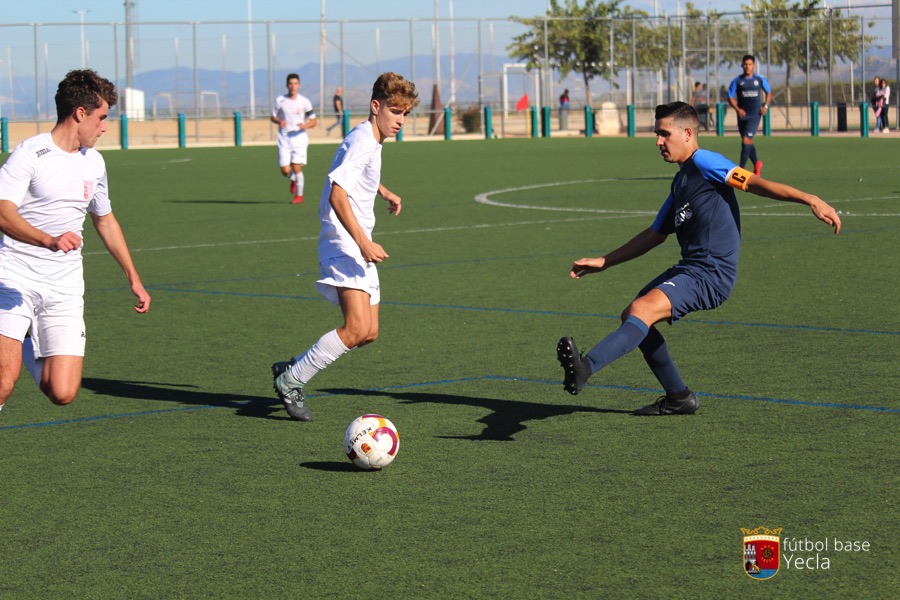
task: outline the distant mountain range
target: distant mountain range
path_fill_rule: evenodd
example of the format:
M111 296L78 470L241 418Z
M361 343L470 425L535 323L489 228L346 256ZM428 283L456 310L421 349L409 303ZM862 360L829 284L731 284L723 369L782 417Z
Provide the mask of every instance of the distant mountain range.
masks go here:
M133 87L144 92L145 117L174 117L179 111L193 116L195 101L200 101L201 115L229 115L238 110L249 116L251 108L249 73L206 69L198 69L196 73L200 95L195 100L194 87L195 72L190 66L134 73L132 80ZM344 104L352 113L366 110L373 82L380 72L395 71L415 81L420 92L422 107L430 107L433 101L434 61L433 56L421 55L415 58L414 70L408 58L388 60L364 66L348 62L343 67ZM496 103L500 100L503 65L516 62L504 55L482 56L481 61L484 77L479 87L479 56L472 54L457 54L455 58L456 105L477 103L480 91L487 102ZM33 76L18 76L13 79L15 107L10 104L9 97L0 98L1 115L16 120L31 120L35 118L35 82ZM254 72L254 116L268 115L274 97L284 93L287 70L271 72L260 68ZM309 62L295 71L301 76L301 93L309 97L320 112L319 67L318 62ZM895 72L888 48L874 48L866 67L866 77L881 74L891 79ZM533 75L525 75L519 70L508 79L508 97L513 101L528 93L534 102L535 87ZM564 88L569 88L572 101L577 105L584 101L583 84L579 75L572 74L562 82L554 72L552 99ZM331 99L336 87L343 84L341 63L328 63L325 69L325 114L331 112ZM617 81L618 91L611 90L608 82L596 79L591 83L595 103L615 94L618 102L624 87L624 69ZM45 90L46 82L41 80L41 119L56 119L53 99L56 83L50 82L51 90ZM440 106L450 102L450 56L443 56L441 62ZM783 85L783 71L775 69L770 78L773 86ZM642 79L638 81L649 90L654 86ZM827 77L823 71L813 77L817 80ZM692 74L691 79L702 79L702 74ZM118 85L124 88L124 75Z

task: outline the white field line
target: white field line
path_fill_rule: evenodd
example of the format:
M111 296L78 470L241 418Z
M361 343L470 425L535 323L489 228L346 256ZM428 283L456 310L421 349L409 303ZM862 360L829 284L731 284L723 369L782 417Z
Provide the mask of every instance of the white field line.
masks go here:
M425 228L393 232L380 232L379 236L400 235L443 232L574 222L589 220L606 220L644 216L654 216L656 211L641 211L537 206L499 202L490 198L495 195L535 189L586 183L598 183L624 180L615 178L564 181L515 187L489 191L475 196L475 201L482 204L504 208L508 208L562 212L572 212L605 215L592 217L581 216L569 218L519 221L504 223L476 224L460 226ZM318 240L318 236L288 238L236 241L164 246L144 248L132 248L131 253L230 247L231 246L292 243ZM790 207L782 202L755 207L742 207L742 216L785 217L807 217L808 213L756 212L760 209L778 207ZM863 217L899 217L900 213L861 213L845 211L838 211L842 216ZM883 196L879 197L832 200L832 204L900 198L896 196ZM104 251L85 252L84 256L108 254Z

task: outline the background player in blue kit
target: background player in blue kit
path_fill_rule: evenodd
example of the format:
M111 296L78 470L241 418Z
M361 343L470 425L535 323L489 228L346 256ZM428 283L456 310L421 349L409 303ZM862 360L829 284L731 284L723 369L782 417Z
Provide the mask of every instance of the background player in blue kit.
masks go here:
M621 315L622 325L582 357L571 337L563 337L557 345L557 357L564 370L564 389L576 396L592 374L636 348L640 348L648 365L666 392L655 403L635 410L636 415L692 414L699 408L699 400L683 381L670 356L665 341L655 325L663 321L673 323L691 312L716 308L728 298L736 281L740 240L740 219L734 188L769 198L808 205L818 219L830 225L839 233L841 221L835 210L819 198L784 184L766 180L739 167L721 155L699 148L698 136L699 120L694 108L681 101L656 107L656 143L664 161L681 165L671 184L670 193L652 225L612 252L597 258L584 258L574 261L569 275L576 279L591 273L597 273L640 256L663 243L669 234L675 233L681 249L681 261L646 285Z
M755 59L753 55L746 54L742 59L743 74L738 76L732 81L728 90L728 102L736 111L738 118L738 127L742 140L741 153L738 165L743 168L749 158L753 166L755 175L760 175L763 164L758 158L753 139L756 134L761 118L766 115L771 99L771 90L768 82L764 77L754 74L755 66Z

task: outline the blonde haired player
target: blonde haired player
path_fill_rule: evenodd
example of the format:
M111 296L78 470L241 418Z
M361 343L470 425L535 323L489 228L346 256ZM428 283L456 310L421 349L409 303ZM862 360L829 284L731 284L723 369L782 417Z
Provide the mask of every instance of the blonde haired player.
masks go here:
M0 169L0 229L4 233L0 247L0 409L11 394L19 376L23 362L40 388L55 404L64 405L74 401L81 384L86 338L84 317L84 283L81 252L83 223L87 212L104 245L123 270L138 301L135 310L146 314L151 301L135 268L123 232L111 209L104 158L93 147L105 130L110 107L118 102L114 85L91 70L73 70L59 83L55 98L58 120L52 130L23 141Z
M699 118L694 108L681 101L656 107L655 122L656 145L664 161L680 165L667 198L652 225L617 249L601 257L575 260L569 274L577 280L587 274L597 273L640 256L663 243L671 233L676 235L681 251L681 260L644 287L621 315L622 325L582 357L570 336L560 339L557 346L557 357L564 371L564 389L576 396L592 374L636 348L640 348L648 365L666 393L654 403L637 409L634 414L646 416L694 413L700 406L698 398L683 382L669 354L665 341L655 325L664 321L672 323L694 311L715 309L729 297L736 281L740 243L740 219L735 189L778 200L803 204L809 207L816 218L833 227L836 235L841 229L841 220L833 208L816 196L784 184L764 179L736 165L722 155L699 148L698 136Z
M283 175L291 180L290 191L293 196L292 204L303 203L304 183L303 167L307 162L307 156L309 141L307 130L316 126L318 122L311 101L299 93L301 82L298 74L292 73L286 77L287 93L276 98L271 118L279 127L277 138L278 163Z
M293 420L312 421L312 414L301 391L312 377L351 349L374 342L378 336L380 287L376 264L390 257L384 248L371 238L375 223L375 201L378 194L388 203L388 212L396 216L401 213L401 198L386 188L380 181L382 144L386 139L396 136L410 111L418 104L418 93L413 83L394 73L383 73L373 85L369 119L354 127L335 153L321 197L319 212L322 224L318 249L321 278L317 282L317 289L327 299L340 306L344 321L342 326L325 334L306 352L289 361L278 362L272 365L275 390Z

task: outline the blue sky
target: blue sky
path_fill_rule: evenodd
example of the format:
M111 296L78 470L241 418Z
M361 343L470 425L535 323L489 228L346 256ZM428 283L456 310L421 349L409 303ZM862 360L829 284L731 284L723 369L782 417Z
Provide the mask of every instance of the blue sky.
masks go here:
M4 23L61 22L78 22L80 17L74 11L90 11L85 14L85 22L107 22L124 20L123 0L42 0L31 2L16 0L0 0L0 18ZM136 0L136 11L140 21L229 21L246 20L248 12L248 0L219 0L215 2L175 0ZM427 18L434 18L434 0L326 0L326 19ZM531 15L545 12L547 0L452 0L454 18L503 18L512 15ZM254 21L316 19L320 18L321 0L249 0ZM652 14L654 10L671 15L677 14L678 0L626 0L623 4L645 10ZM701 9L736 10L743 3L739 0L698 0L693 3ZM450 0L439 0L439 13L442 18L449 17Z

